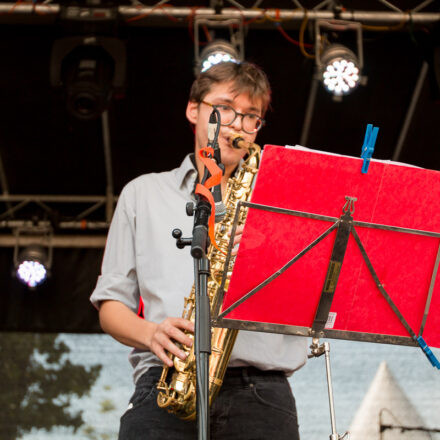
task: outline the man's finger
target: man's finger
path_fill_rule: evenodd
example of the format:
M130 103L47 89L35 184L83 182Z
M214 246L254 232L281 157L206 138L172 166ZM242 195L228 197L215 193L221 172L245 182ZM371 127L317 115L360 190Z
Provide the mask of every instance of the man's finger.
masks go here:
M193 322L183 318L170 318L170 320L174 326L191 332L194 333L194 324Z
M185 360L186 356L187 356L186 353L170 340L166 334L162 334L157 336L157 342L162 348L166 350L170 353L176 356L181 360Z
M166 353L164 349L159 345L158 346L155 351L155 353L162 362L168 366L171 367L173 366L173 362Z
M168 332L168 336L172 339L185 345L189 347L191 347L193 342L191 338L178 328L176 327L171 327Z

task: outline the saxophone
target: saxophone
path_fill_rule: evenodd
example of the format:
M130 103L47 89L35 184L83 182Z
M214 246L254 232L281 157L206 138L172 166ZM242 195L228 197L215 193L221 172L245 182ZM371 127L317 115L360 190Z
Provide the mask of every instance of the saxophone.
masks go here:
M211 310L215 310L219 306L220 296L220 286L224 270L228 271L227 278L223 290L227 291L235 259L234 257L230 259L229 267L225 268L226 256L229 243L228 235L232 229L236 208L239 201L249 201L260 160L260 146L243 140L237 133L231 136L230 143L233 148L243 148L248 151L248 155L235 177L229 179L225 195L226 214L221 222L216 225L215 238L220 251L210 244L207 255L210 261L210 275L208 279L208 292ZM184 361L171 354L174 365L170 385L166 383L169 367L164 365L157 387L159 391L157 399L158 405L184 420L194 420L196 416L196 368L194 348L194 343L192 347L180 346L187 355ZM220 390L232 350L239 330L213 327L211 345L212 350L209 361L209 402L210 405ZM195 289L194 284L189 297L185 298L182 317L195 322ZM247 215L247 210L242 209L238 221L238 225L243 225ZM186 332L192 339L193 334Z

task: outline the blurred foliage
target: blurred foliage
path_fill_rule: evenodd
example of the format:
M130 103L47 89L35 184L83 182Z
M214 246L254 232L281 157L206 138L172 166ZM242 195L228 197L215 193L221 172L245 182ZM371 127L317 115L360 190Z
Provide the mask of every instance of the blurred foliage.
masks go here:
M112 400L108 399L106 399L101 402L101 407L100 409L101 413L108 412L113 410L116 408Z
M97 433L95 429L91 426L87 425L84 429L83 427L82 433L87 436L88 439L93 440L108 440L113 439L111 435L107 433Z
M75 432L83 424L82 411L73 412L69 410L72 396L82 397L88 394L99 375L102 365L95 365L87 369L83 366L71 364L66 355L71 351L63 341L57 341L58 334L19 333L0 333L0 376L2 384L0 396L0 440L13 440L34 428L50 431L55 426L71 427Z

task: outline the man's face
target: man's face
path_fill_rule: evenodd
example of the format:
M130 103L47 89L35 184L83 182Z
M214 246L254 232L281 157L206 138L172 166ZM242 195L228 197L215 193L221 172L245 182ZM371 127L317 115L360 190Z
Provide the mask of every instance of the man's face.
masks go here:
M250 113L256 114L262 117L262 104L261 99L251 100L248 94L238 94L232 91L233 87L233 82L215 84L203 100L214 105L223 104L232 106L238 112L243 114ZM230 144L230 138L232 134L237 133L247 141L254 142L257 133L249 134L244 132L242 126L242 119L239 115L231 125L221 127L218 139L221 155L222 162L225 166L227 172L235 168L247 152L243 150L234 149ZM209 117L213 110L211 106L203 103L189 102L187 108L186 114L188 119L195 127L195 150L197 161L200 148L207 146L208 139L207 133Z

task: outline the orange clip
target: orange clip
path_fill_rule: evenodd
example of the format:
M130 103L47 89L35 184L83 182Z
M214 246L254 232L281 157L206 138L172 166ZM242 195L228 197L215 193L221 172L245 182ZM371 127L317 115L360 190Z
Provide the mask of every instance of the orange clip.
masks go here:
M204 147L199 152L199 156L202 162L207 168L211 175L204 184L197 184L195 191L195 194L199 194L205 197L209 202L211 206L211 214L208 223L208 230L210 239L213 246L218 250L222 252L216 243L215 238L215 204L213 196L209 189L221 183L222 171L213 158L214 152L213 147Z

